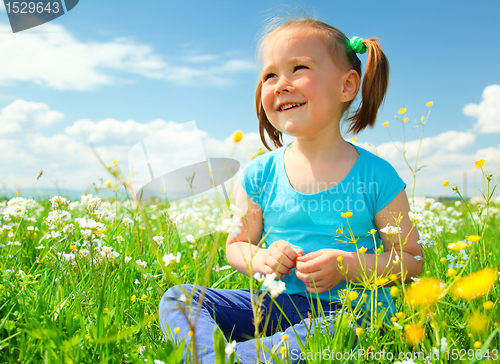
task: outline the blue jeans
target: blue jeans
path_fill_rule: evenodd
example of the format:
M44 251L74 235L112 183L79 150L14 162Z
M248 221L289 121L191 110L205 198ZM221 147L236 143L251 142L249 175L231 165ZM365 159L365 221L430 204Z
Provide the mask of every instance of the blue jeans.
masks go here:
M233 290L217 289L188 285L171 287L162 297L159 308L159 317L161 328L166 337L171 339L177 337L180 342L184 338L187 346L191 341L189 334L190 329L186 313L195 327L194 333L199 361L204 364L214 364L216 360L214 349L214 330L220 330L227 341L237 340L237 344L234 350L241 363L255 363L257 353L250 293L249 289L237 289ZM275 352L284 344L282 338L285 333L288 337L287 345L290 351L292 362L298 363L301 351L298 340L304 345L307 334L314 332L314 326L328 327L333 336L333 320L341 305L324 301L319 301L329 322L325 323L322 317L314 319L316 323L311 323L307 313L311 311L311 303L307 298L297 295L288 295L284 293L274 299L283 311L286 317L282 315L280 311L272 302L270 295L266 295L261 306L263 313L260 333L264 328L264 324L269 315L269 321L266 331L266 337L259 339L263 347ZM261 362L270 362L270 356L265 350L261 349L260 358ZM254 291L254 295L259 296L263 291ZM318 302L313 300L314 308L316 311ZM197 300L204 294L201 304ZM176 327L180 330L177 334L173 333ZM189 315L189 305L193 306ZM186 301L182 295L187 296Z

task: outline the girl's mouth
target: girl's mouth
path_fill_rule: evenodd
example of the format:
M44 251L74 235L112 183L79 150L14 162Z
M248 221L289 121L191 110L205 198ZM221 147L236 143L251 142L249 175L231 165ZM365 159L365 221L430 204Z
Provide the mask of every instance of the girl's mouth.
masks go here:
M300 104L301 103L293 103L289 104L285 104L280 106L279 111L285 111L294 108L304 105L304 103Z

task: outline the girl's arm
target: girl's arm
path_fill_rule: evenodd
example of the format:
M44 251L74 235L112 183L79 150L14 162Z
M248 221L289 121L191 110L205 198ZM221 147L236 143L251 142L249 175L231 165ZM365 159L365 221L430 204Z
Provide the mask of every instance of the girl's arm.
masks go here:
M386 275L389 270L392 269L392 274L398 274L399 278L404 277L405 282L410 281L411 277L416 277L420 274L423 263L423 251L421 245L418 244L419 236L416 226L414 227L408 215L409 211L408 199L403 189L389 204L375 215L375 222L384 246L384 252L378 255L378 263L376 263L376 254L364 254L350 253L350 261L353 266L349 270L347 278L355 282L359 280L360 275L357 268L363 265L368 271L374 271L377 264L377 276ZM400 234L390 235L379 231L388 225L395 226L399 226L401 230ZM401 261L403 265L404 272L401 276Z
M402 260L403 264L405 281L409 281L411 277L416 277L422 269L422 260L418 256L423 257L423 252L418 242L418 233L408 216L409 209L408 200L403 189L389 204L375 215L375 223L379 231L385 227L388 223L393 226L399 225L401 233L390 238L386 233L380 233L384 248L384 252L378 255L378 262L375 254L366 254L347 252L336 249L323 249L305 256L298 258L296 276L305 283L309 292L314 293L316 288L319 293L330 290L341 282L347 280L355 282L360 282L363 275L360 271L364 270L368 275L376 269L378 277L388 275L389 270L400 277ZM341 271L340 264L344 266L347 271L346 277ZM341 264L338 259L339 255L343 258ZM399 224L395 222L401 216ZM394 284L390 281L387 285Z
M263 226L263 213L259 206L249 198L245 191L240 185L237 191L236 204L236 209L234 220L238 222L240 230L236 237L229 233L226 243L226 256L229 263L233 268L246 275L253 275L254 273L269 274L276 272L281 279L285 274L289 274L295 266L297 257L300 252L295 251L288 243L283 240L279 240L270 245L267 249L262 249L258 246L262 238Z

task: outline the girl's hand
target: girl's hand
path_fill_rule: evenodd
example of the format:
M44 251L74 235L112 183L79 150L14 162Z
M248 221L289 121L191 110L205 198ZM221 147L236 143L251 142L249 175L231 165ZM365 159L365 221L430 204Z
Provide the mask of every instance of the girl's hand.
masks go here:
M304 256L304 252L300 249L292 248L289 243L283 240L278 240L270 245L267 249L262 249L257 252L259 265L257 266L255 271L264 274L270 274L275 272L281 280L284 276L291 273L292 269L296 267L297 258Z
M347 258L346 252L335 249L322 249L298 258L296 266L296 275L306 286L307 290L311 293L323 293L333 288L343 281L345 281L345 277L339 268L339 264L337 260L338 255Z

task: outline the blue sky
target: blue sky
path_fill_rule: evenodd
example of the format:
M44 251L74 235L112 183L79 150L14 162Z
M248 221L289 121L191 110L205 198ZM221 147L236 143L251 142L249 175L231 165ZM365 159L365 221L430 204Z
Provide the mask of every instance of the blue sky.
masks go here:
M401 127L394 118L400 108L406 107L410 122L427 114L426 102L433 100L432 113L426 126L420 161L428 166L418 177L417 194L432 196L453 194L440 185L445 178L462 188L464 171L468 177L468 196L479 186L478 172L473 171L473 161L484 157L489 171L497 177L500 165L500 71L498 65L500 50L498 46L500 2L452 2L351 1L277 1L225 2L144 0L140 1L102 1L82 0L71 12L51 22L24 32L12 34L4 6L0 6L0 184L6 191L17 187L32 188L38 169L44 169L44 175L37 183L38 188L54 187L56 183L66 189L82 189L99 175L108 178L90 151L89 143L93 143L107 164L117 158L122 171L128 171L127 154L133 144L161 129L170 121L181 123L196 120L208 156L233 156L243 164L248 161L248 155L260 145L254 107L254 91L259 71L255 56L256 38L267 19L297 5L312 15L341 29L347 36L378 37L392 66L389 90L375 129L358 134L358 143L364 147L369 141L381 156L389 160L411 187L411 176L390 140L388 129L396 142L403 141ZM414 156L421 130L407 126L408 156ZM233 153L229 138L239 128L246 136ZM381 125L389 120L388 128Z

